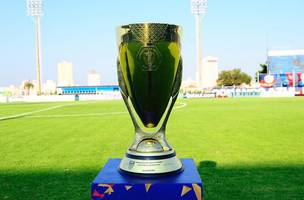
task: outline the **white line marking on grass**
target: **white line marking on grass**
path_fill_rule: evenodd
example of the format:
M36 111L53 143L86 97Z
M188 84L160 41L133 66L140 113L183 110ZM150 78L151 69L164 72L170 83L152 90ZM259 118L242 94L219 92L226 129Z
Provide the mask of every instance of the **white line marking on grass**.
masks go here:
M70 105L74 105L72 104L67 104L65 105L61 105L53 106L46 108L38 110L27 112L22 113L9 116L5 116L0 118L0 121L12 119L16 118L25 117L29 115L31 115L37 113L43 112L56 109L64 107Z
M172 108L174 109L179 109L187 106L187 103L178 103L181 104L175 107Z
M57 118L74 117L87 117L102 116L117 115L126 114L129 112L107 112L103 113L95 113L77 114L72 114L52 115L29 115L23 117L32 118ZM185 107L188 105L185 103L178 103L181 104L173 108L176 109L180 109Z
M31 118L54 118L75 117L79 117L96 116L113 115L127 114L127 112L110 112L106 113L95 113L79 114L71 114L55 115L40 115L26 116L24 117Z

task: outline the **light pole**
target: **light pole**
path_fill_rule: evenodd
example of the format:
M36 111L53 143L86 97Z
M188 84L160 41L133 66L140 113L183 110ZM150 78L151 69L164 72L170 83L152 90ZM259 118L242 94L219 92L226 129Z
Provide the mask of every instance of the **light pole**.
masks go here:
M191 0L191 11L194 16L195 16L195 20L196 38L196 53L197 61L196 66L197 69L196 73L196 77L197 83L199 88L202 88L202 69L201 65L202 59L201 37L201 21L202 17L206 14L207 8L207 1L209 0Z
M41 54L40 35L40 16L43 15L43 4L42 0L26 0L27 6L27 13L28 15L33 17L34 18L35 26L35 36L36 56L36 77L37 85L36 90L38 95L42 94L41 93L41 76L40 72L41 66Z

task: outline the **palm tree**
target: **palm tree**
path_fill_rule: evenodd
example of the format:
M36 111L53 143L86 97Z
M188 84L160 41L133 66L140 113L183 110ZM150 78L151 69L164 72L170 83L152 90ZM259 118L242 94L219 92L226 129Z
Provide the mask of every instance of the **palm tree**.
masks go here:
M24 84L24 88L26 91L26 95L29 95L30 91L30 89L34 87L34 86L30 81L26 81Z

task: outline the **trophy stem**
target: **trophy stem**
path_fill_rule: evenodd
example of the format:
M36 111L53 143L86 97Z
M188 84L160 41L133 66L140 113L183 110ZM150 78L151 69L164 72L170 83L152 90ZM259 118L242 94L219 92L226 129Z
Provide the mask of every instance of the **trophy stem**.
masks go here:
M140 132L136 132L135 139L133 143L129 148L125 156L120 163L120 167L121 171L136 174L141 174L150 175L180 172L183 168L181 161L177 157L175 152L172 148L167 142L165 138L165 131L166 121L164 121L163 127L160 131L155 134L151 136L144 135Z

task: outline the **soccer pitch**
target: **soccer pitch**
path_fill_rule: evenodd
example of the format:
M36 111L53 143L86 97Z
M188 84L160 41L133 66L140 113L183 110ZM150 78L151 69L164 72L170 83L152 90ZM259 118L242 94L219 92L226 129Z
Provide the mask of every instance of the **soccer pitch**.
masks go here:
M223 200L232 199L260 200L267 199L304 199L304 98L269 98L217 99L192 99L178 100L168 122L167 129L167 138L169 142L175 149L179 158L192 157L196 163L205 187L205 200L212 200L219 199ZM91 182L109 158L122 157L133 138L133 124L122 101L99 101L97 102L73 102L13 104L0 104L0 200L11 200L66 200L70 199L77 200L89 199Z

